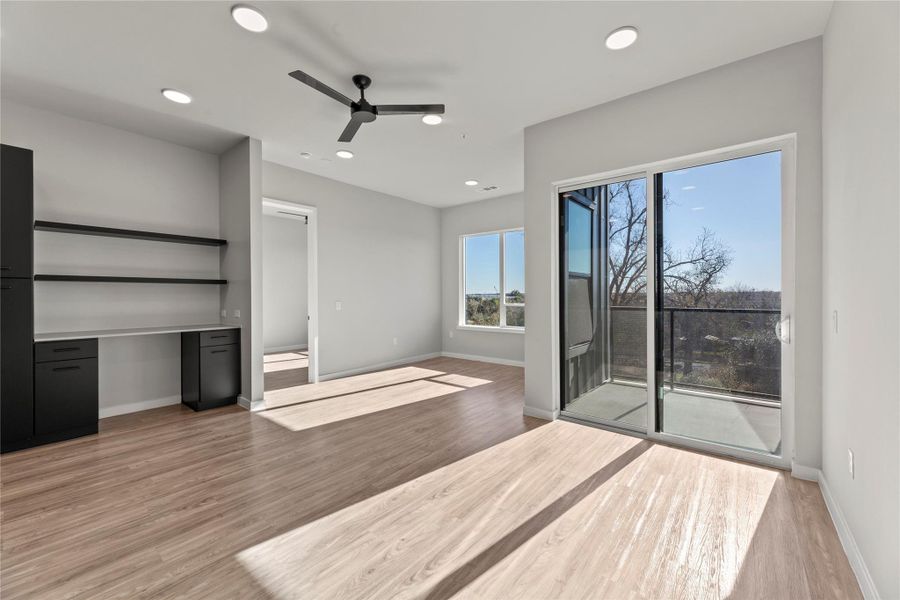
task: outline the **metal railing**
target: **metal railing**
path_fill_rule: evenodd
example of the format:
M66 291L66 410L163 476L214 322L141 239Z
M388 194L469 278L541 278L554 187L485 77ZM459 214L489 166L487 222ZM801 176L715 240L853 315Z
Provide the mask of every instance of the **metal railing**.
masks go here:
M743 396L773 402L780 402L780 344L774 329L780 314L780 309L678 307L665 307L661 309L663 321L662 347L657 349L657 359L662 369L663 384L673 389L678 388L734 396ZM617 366L621 375L625 368L617 362L617 347L621 353L627 343L634 349L628 356L638 362L633 371L640 371L640 356L646 357L646 319L642 331L638 328L638 338L632 339L618 330L615 314L630 311L647 312L645 306L612 306L610 324L610 371L615 379ZM680 378L678 372L679 361L681 368ZM620 330L623 323L618 318Z

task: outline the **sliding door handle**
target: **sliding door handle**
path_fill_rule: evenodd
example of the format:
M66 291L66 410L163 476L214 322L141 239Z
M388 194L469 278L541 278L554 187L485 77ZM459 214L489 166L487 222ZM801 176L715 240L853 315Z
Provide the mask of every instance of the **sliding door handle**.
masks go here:
M778 340L784 344L789 344L791 341L791 316L785 316L778 321L775 326L775 334Z

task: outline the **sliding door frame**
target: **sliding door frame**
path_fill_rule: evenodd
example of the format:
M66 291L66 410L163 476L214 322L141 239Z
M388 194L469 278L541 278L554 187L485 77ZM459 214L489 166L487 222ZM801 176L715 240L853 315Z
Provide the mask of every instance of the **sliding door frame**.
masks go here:
M656 326L657 290L657 238L662 232L657 230L656 174L777 151L781 153L781 318L794 320L796 291L796 133L779 136L602 173L552 182L551 224L557 236L551 245L551 308L554 312L551 324L553 371L554 415L561 411L565 384L562 345L564 341L564 298L561 294L561 278L564 273L564 249L560 240L564 225L560 220L559 196L562 192L642 177L646 178L647 212L647 352L647 429L636 433L642 437L663 443L730 457L784 469L789 469L794 456L795 428L795 384L794 371L796 348L793 332L789 331L782 346L781 359L782 386L781 395L781 456L775 456L667 433L660 431L657 412L656 360L657 344ZM634 434L635 430L627 429L613 423L597 423L599 427Z

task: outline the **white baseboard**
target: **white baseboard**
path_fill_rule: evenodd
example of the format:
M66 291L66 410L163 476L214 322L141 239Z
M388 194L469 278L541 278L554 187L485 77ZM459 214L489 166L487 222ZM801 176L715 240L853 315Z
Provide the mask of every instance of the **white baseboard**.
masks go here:
M824 473L818 470L818 482L827 508L830 514L845 553L858 581L862 593L866 600L881 600L877 588L840 507L832 493Z
M519 361L507 359L474 355L446 352L441 352L440 355L444 357L454 358L488 363L505 365L509 366L524 367L525 365L523 361Z
M125 404L102 407L99 408L99 419L157 408L165 406L176 405L181 403L181 395L167 397Z
M260 399L253 401L248 400L247 398L240 394L237 399L237 403L240 407L253 412L265 409L264 399Z
M408 364L441 356L441 353L437 352L402 358L391 361L369 365L362 367L323 374L319 374L319 381L325 381L375 371L386 368Z
M264 354L295 351L306 350L308 349L308 344L301 345L296 345L276 347L268 347L264 348Z
M523 408L524 415L541 419L551 421L556 420L559 416L559 411L557 410L549 411L549 410L532 407L526 405Z
M794 478L810 481L818 481L821 471L817 468L811 467L797 463L793 461L791 463L791 473Z

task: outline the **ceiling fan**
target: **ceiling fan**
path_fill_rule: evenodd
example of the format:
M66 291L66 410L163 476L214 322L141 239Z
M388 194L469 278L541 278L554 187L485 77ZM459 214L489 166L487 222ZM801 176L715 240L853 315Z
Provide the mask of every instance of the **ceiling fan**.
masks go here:
M442 115L445 111L445 106L441 104L397 105L372 105L365 98L365 89L371 85L372 81L370 77L360 74L355 75L351 78L354 84L360 91L360 99L355 101L300 70L295 70L288 75L299 81L334 99L350 108L350 120L337 141L342 142L350 142L362 124L374 121L379 116L396 115L427 114Z

